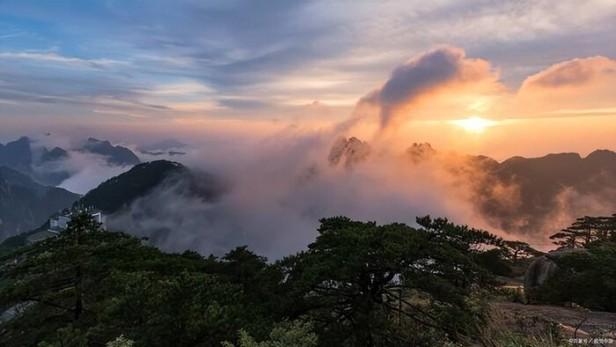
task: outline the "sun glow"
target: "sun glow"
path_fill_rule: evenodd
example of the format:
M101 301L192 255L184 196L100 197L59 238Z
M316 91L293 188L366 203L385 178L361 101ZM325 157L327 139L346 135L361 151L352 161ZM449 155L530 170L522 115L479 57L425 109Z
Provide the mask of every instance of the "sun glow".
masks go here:
M475 116L473 116L465 119L455 120L451 121L451 123L460 127L469 132L478 133L482 133L488 128L493 126L498 122L491 120Z

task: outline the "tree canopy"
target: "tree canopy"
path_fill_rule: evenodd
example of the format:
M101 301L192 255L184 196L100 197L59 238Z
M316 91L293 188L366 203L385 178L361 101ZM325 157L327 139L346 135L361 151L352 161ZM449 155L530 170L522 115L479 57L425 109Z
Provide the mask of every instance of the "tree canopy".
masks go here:
M562 248L584 248L595 241L611 241L616 242L616 214L608 217L601 216L594 217L588 216L577 218L574 223L561 231L550 236L554 244Z
M486 232L454 224L444 219L420 218L417 228L398 223L382 225L336 217L321 220L318 237L306 250L272 263L244 247L237 247L221 257L205 257L190 251L179 254L164 253L127 234L105 231L86 214L79 214L70 223L68 229L57 237L24 247L2 258L0 273L0 308L4 311L0 323L0 345L21 346L195 346L282 346L280 341L294 341L303 346L432 346L450 342L466 343L473 340L486 320L480 293L493 284L491 274L477 261L477 257L501 245L502 240Z

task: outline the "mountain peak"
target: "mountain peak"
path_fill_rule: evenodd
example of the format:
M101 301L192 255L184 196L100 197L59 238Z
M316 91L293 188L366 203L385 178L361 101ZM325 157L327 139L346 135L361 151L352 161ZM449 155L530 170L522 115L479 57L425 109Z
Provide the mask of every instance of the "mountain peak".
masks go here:
M28 137L23 136L17 140L7 143L3 146L0 146L0 165L10 167L22 172L29 173L31 170L32 157L31 142Z
M139 197L143 196L166 179L173 175L188 171L188 169L179 163L165 160L156 160L158 161L147 162L136 165L128 171L112 178L104 182L97 187L86 194L78 203L84 206L94 206L99 209L108 214L116 212L126 206Z
M616 152L610 150L604 149L599 149L592 152L587 156L583 159L588 160L612 160L616 159Z
M91 137L89 137L83 147L83 150L92 153L104 156L110 164L124 166L129 166L139 164L140 162L139 158L128 148L121 146L114 146L107 140L101 140Z
M434 156L437 152L433 148L430 143L413 143L406 151L407 155L409 155L411 159L414 163L418 163L422 161L427 160Z
M367 142L362 141L355 137L346 138L344 137L339 137L334 143L328 156L328 160L332 166L338 165L340 162L344 162L344 166L348 168L359 162L363 161L370 153L370 147Z

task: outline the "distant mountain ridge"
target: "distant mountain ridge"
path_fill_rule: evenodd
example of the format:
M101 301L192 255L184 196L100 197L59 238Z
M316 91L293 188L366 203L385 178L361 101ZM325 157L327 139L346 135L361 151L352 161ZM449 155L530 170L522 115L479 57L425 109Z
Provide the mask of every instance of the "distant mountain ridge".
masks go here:
M478 155L448 155L440 153L426 143L412 145L406 152L412 163L419 164L428 161L435 161L440 163L452 174L460 178L463 184L471 188L471 201L479 211L494 227L507 231L534 235L547 227L558 228L559 218L567 219L570 213L573 217L590 213L613 213L616 209L616 152L603 149L594 151L584 158L577 153L552 153L541 157L529 158L515 156L500 162L486 156ZM596 211L598 205L606 211Z
M112 228L116 227L120 230L135 231L131 228L125 229L123 224L113 223L114 218L118 215L128 216L130 220L139 224L139 220L156 218L156 214L161 208L154 197L156 192L167 191L173 191L174 193L206 201L213 201L226 192L226 187L221 180L207 173L195 172L179 163L165 160L159 160L138 164L128 171L105 181L82 197L73 199L69 204L62 207L84 208L94 207L102 211L108 218L108 227ZM25 244L27 237L43 228L33 229L40 226L57 210L53 210L45 216L39 224L34 226L18 236L12 237L0 244L0 253L9 251ZM130 206L139 199L153 205L153 208L147 211L131 211ZM30 180L27 176L22 175L24 180ZM166 230L168 234L173 230Z
M579 216L589 213L590 201L581 201L591 199L604 206L608 210L616 209L616 152L605 150L597 150L584 157L576 153L558 153L536 158L513 157L500 163L494 162L490 163L483 159L483 166L486 170L487 175L482 185L499 184L513 189L518 201L514 207L506 199L495 194L487 194L480 200L480 210L500 227L506 230L517 230L529 233L542 227L540 223L548 218L557 218L551 215L556 208L580 210ZM486 192L485 186L478 192Z
M17 140L6 143L6 145L0 144L0 166L8 167L28 175L40 183L44 185L56 186L70 177L75 172L70 172L69 168L63 166L63 161L70 159L71 155L69 150L58 147L50 149L46 147L36 147L32 145L36 142L27 137L22 137ZM106 160L109 165L118 166L132 166L140 163L140 160L129 148L112 144L108 141L89 138L83 145L72 150L96 154L102 156Z
M126 166L130 166L138 164L142 161L129 149L125 147L117 145L117 146L112 145L108 140L100 140L91 137L87 139L81 150L92 153L104 156L109 163L113 165Z
M46 221L49 216L58 211L71 206L80 196L61 188L45 186L37 183L25 174L7 167L0 167L0 238L2 239L26 231L39 226Z
M554 232L567 225L578 216L588 214L610 214L616 212L616 152L605 149L594 150L584 158L577 153L554 153L534 158L515 156L500 162L484 155L468 155L440 152L427 143L414 143L405 150L405 157L412 166L430 162L443 169L455 178L456 185L450 188L468 190L464 195L484 219L493 227L509 232L536 235L546 231ZM342 163L348 168L361 170L357 163L368 160L371 155L369 144L355 137L341 138L334 142L329 153L328 162L334 166Z

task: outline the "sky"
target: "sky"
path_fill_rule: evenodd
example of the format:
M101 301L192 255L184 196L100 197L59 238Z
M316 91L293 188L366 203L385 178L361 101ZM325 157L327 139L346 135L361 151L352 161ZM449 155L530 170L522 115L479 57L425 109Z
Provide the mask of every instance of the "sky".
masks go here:
M437 147L490 155L500 160L515 154L531 156L557 151L589 152L597 148L616 148L612 140L616 129L616 2L612 0L570 1L292 1L161 1L155 0L59 1L0 0L0 138L6 140L24 134L52 131L88 133L102 132L121 141L150 136L235 137L269 134L291 127L306 129L343 128L369 139L385 136L393 142L430 142Z

